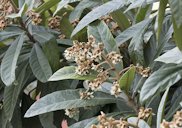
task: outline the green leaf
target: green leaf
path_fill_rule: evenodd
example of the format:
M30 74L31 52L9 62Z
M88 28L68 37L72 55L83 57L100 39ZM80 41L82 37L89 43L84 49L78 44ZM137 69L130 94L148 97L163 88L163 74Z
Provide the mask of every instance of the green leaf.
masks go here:
M111 96L108 94L103 93L99 92L95 92L94 94L94 98L87 100L80 99L80 94L79 96L80 91L83 91L83 89L79 89L75 90L76 89L72 90L66 90L54 92L50 94L49 94L35 102L27 111L25 114L25 117L30 117L45 113L58 110L76 108L90 106L94 106L106 104L112 103L116 103L117 99L112 96Z
M13 116L13 114L15 110L15 108L17 104L20 93L22 90L24 86L27 81L28 77L29 77L30 73L26 71L27 69L28 64L24 64L23 62L22 66L20 66L18 70L19 70L19 73L17 75L18 79L17 77L16 85L14 84L8 87L5 87L4 96L4 109L6 116L7 117L10 122Z
M53 71L54 72L60 68L60 54L58 46L55 39L53 39L51 40L46 43L42 45L42 48L44 52L46 57L47 57L49 63ZM53 51L55 52L52 52Z
M0 41L2 41L6 39L9 39L15 36L21 35L24 31L23 31L20 29L16 27L11 27L10 29L6 29L2 31L0 31Z
M134 67L132 67L122 75L119 81L120 87L120 88L128 93L131 85L132 85L135 75L135 72L136 68Z
M130 4L130 6L126 9L125 13L126 12L132 9L140 7L144 7L149 4L156 2L158 0L139 0L132 2L132 4Z
M43 44L49 41L55 37L51 34L47 32L41 31L41 29L40 29L36 31L33 31L33 35L34 39L41 43L42 44Z
M124 30L128 28L129 26L130 28L130 22L127 17L121 10L118 10L113 12L112 11L111 15L114 21L116 21L118 25L121 29L122 30Z
M135 20L136 23L140 22L144 20L146 16L148 11L151 9L151 5L147 5L146 7L140 7L136 15L136 22Z
M165 45L171 38L173 33L173 29L172 25L168 28L170 29L166 29L168 30L162 33L165 33L161 39L160 38L158 45L159 43L159 45L156 52L154 56L154 60L153 58L154 61L161 53Z
M169 88L167 88L164 94L165 95L163 95L158 108L157 115L157 128L160 128L160 125L163 119L165 106L166 103L169 90Z
M56 10L53 15L54 17L56 15L58 11L59 11L65 6L70 3L76 2L81 0L63 0L59 2L57 6Z
M90 8L100 5L100 2L102 1L96 0L83 0L79 2L79 3L70 14L69 19L72 23L73 21L78 19L79 20L84 10Z
M53 114L55 113L52 112L48 112L50 113L47 113L39 115L39 117L41 124L43 127L44 128L56 128L56 126L54 124L54 119L53 121L54 117L53 119L54 115Z
M140 119L138 123L138 127L141 128L151 128L149 126L144 120ZM136 117L130 117L126 120L130 123L133 124L137 124L138 118Z
M93 73L93 75L84 75L82 76L75 73L75 68L77 67L73 66L66 66L62 68L55 72L49 79L49 81L56 81L68 79L72 79L85 80L91 80L95 78L96 77Z
M48 10L55 5L61 1L59 0L49 0L47 1L37 8L34 10L37 12L41 12L39 13L44 12Z
M173 16L176 23L177 28L182 27L182 1L180 0L169 0L169 4L172 12L172 16Z
M174 35L176 43L176 44L181 51L182 51L182 37L181 35L182 31L182 25L179 27L177 27L176 21L174 19L173 17L173 21Z
M165 14L166 6L168 2L168 0L160 0L159 9L157 18L158 22L157 36L159 40L160 36L162 30L163 22Z
M57 39L57 43L61 45L73 46L71 45L73 45L73 41L69 39Z
M115 38L116 41L118 46L119 46L130 39L136 37L138 38L138 36L140 33L138 32L142 32L142 31L147 24L149 24L150 20L148 19L145 20L134 25L130 27L124 31Z
M60 29L63 34L64 32L64 35L67 36L65 37L69 39L74 28L73 27L69 21L70 20L66 17L62 18L64 19L61 19Z
M152 20L153 19L147 19L143 21L134 25L127 29L119 35L116 38L116 39L118 46L119 46L123 43L131 38L132 38L132 39L129 45L128 49L130 56L132 59L134 63L139 63L143 65L145 64L143 49L144 49L143 46L143 37L145 33L145 32L147 29Z
M93 35L97 40L98 42L102 42L108 53L114 51L120 52L119 51L119 50L115 41L112 34L111 33L107 25L102 21L101 20L98 24L94 25L92 25L88 26L88 33L89 35Z
M24 4L21 9L17 14L12 14L5 16L8 18L15 18L22 17L27 10L28 8L27 4Z
M31 68L33 73L38 80L44 83L47 82L48 78L52 75L52 71L48 61L42 50L38 44L34 44L33 48L32 49L29 61L30 65Z
M157 59L154 60L157 61L165 63L171 63L178 64L182 63L182 54L178 47L173 48L172 50L170 50L157 58Z
M73 31L71 36L73 37L73 36L89 24L94 21L103 16L107 14L115 11L125 6L127 2L126 0L120 1L122 0L114 0L110 1L98 7L97 7L90 12L81 20Z
M57 42L54 36L51 34L47 32L43 32L39 30L40 31L34 31L33 35L35 39L41 43L42 49L44 53L47 58L50 65L53 71L54 72L60 68L60 52L58 47ZM55 52L52 52L53 51Z
M182 90L182 86L181 86L179 87L178 87L174 93L174 95L173 95L171 100L170 101L170 108L165 116L166 121L167 120L171 119L178 109L179 110L181 108L180 103L182 100L182 92L181 94Z
M1 78L4 83L6 86L10 86L16 79L15 72L17 61L20 54L21 49L23 44L24 38L24 34L23 34L17 38L16 39L11 45L6 52L4 57L3 58L1 65Z
M177 82L182 78L182 66L180 63L179 65L173 64L168 64L153 73L145 82L141 90L140 97L140 102L143 103L145 102L156 94L157 94L163 91L167 88L171 86Z

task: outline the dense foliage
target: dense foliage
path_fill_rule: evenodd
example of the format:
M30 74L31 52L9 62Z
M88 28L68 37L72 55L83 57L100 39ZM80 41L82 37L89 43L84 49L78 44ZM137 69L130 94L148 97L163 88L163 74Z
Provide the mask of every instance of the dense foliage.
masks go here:
M111 128L178 128L182 127L182 113L181 109L182 103L182 18L182 0L0 0L0 58L1 62L0 71L0 128L68 128ZM153 8L157 1L159 4L158 8Z

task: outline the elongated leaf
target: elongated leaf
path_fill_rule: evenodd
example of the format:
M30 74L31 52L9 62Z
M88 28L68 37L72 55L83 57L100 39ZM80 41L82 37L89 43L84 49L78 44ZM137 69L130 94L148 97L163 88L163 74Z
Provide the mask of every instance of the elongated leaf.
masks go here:
M63 0L59 2L57 7L56 10L53 15L55 16L58 11L59 11L65 6L70 3L76 2L81 0Z
M175 20L177 28L178 28L182 26L182 1L180 0L169 0L169 4L172 11L173 16Z
M4 109L6 116L9 119L7 120L11 120L13 116L14 111L18 100L18 98L22 89L30 74L31 73L26 72L28 64L27 64L24 66L23 67L24 63L21 67L20 65L19 73L16 75L18 76L17 81L17 85L12 84L14 85L7 87L5 87L4 96Z
M38 31L34 31L34 35L33 33L35 39L41 43L42 49L49 62L50 65L53 71L54 72L60 68L60 57L59 59L60 53L58 52L60 52L58 47L57 42L54 36L51 34L47 32L43 32L40 30ZM52 52L53 51L55 52Z
M112 11L111 15L114 21L116 21L118 25L121 29L122 30L124 30L128 28L129 26L130 28L130 22L127 17L121 10L118 10L113 12Z
M52 75L52 71L48 61L44 54L42 50L38 45L39 44L34 44L34 47L32 48L31 55L29 60L30 66L32 70L34 75L35 75L38 80L44 83L47 82L48 78Z
M137 0L133 2L132 1L132 5L131 3L130 6L126 9L125 13L126 12L132 9L140 7L144 7L149 4L156 2L158 0Z
M179 65L173 64L168 64L166 65L157 71L152 74L145 82L141 90L140 97L140 102L143 103L147 101L150 98L156 94L163 91L167 88L171 86L177 82L182 78L182 66L180 63Z
M149 25L151 21L151 19L147 19L137 24L132 26L126 30L116 37L116 40L119 47L122 43L123 43L131 38L132 38L131 42L130 42L128 50L129 50L130 57L131 57L134 63L139 63L143 65L145 64L143 50L143 40L144 34Z
M25 12L27 11L28 7L26 4L24 4L21 9L17 14L11 14L6 16L6 17L11 18L15 18L22 17Z
M167 88L167 89L162 97L161 101L158 108L157 117L157 128L160 128L160 125L163 119L163 116L166 102L169 90L169 88Z
M167 0L160 0L159 10L158 13L158 18L157 16L158 20L158 23L157 36L159 40L161 32L162 31L163 21L164 19L166 6L168 2Z
M43 12L48 10L59 2L61 1L59 0L48 0L48 1L42 4L42 5L35 9L36 12Z
M107 25L102 21L98 23L99 24L93 25L88 27L88 33L89 35L93 35L97 40L98 42L102 42L103 43L105 48L106 48L107 52L110 52L115 51L119 52L119 50L113 37L113 36L110 31Z
M53 116L54 113L52 112L48 112L50 113L47 113L39 115L39 117L41 124L43 127L44 128L55 128L57 127L53 124L54 120L53 121L54 117L53 119L54 114Z
M141 33L138 32L141 32L144 28L145 25L149 23L147 22L151 21L147 19L148 20L145 20L134 25L127 29L116 37L115 39L117 43L118 47L119 46L123 43L132 38L136 36L139 36L137 35Z
M173 21L174 35L176 43L176 44L182 52L182 35L181 37L182 29L182 25L179 27L177 27L176 21L174 19L173 17Z
M138 123L138 127L141 128L151 128L149 126L144 120L140 119ZM138 120L138 118L136 117L131 117L127 119L128 122L132 124L136 124Z
M61 32L65 34L66 38L70 38L72 32L74 28L73 27L69 21L70 20L66 17L64 17L61 21L60 28Z
M173 117L173 116L176 112L178 110L181 108L180 103L182 100L182 92L181 94L182 90L182 86L178 87L174 93L173 97L172 97L170 105L170 108L166 115L165 114L165 119L168 120Z
M79 2L79 3L74 9L71 13L69 17L70 22L73 22L75 20L80 19L80 18L82 14L85 9L95 7L97 6L102 2L98 0L83 0Z
M165 31L165 34L164 34L162 39L159 40L159 45L156 53L155 54L153 61L154 60L161 54L161 53L164 46L169 40L172 36L173 32L173 29L172 24L166 33ZM161 34L161 36L162 36L162 35Z
M34 31L33 33L33 37L36 38L34 39L40 42L42 44L46 43L46 42L51 40L51 39L55 37L51 34L47 32L43 32L43 30L39 29L37 30L39 31ZM45 29L45 31L46 31L46 30Z
M17 62L20 52L21 49L23 44L24 38L24 34L23 34L17 38L8 49L6 52L5 56L3 58L1 65L1 78L4 83L6 86L10 86L15 80L16 79L15 75L15 71Z
M60 68L60 55L58 46L55 39L53 39L47 42L48 43L43 44L42 48L45 54L45 55L47 58L52 70L54 71L52 72L54 72ZM52 52L53 51L55 52Z
M136 21L135 22L137 23L143 21L147 15L147 12L151 9L151 5L147 5L146 7L140 7L140 8L137 13L136 17Z
M68 79L72 79L85 80L91 80L95 78L97 76L93 75L86 75L82 76L75 73L75 66L67 66L65 67L64 67L55 72L49 79L49 81L56 81Z
M121 8L126 5L127 1L125 0L113 0L111 1L106 3L94 9L85 16L79 23L73 31L71 36L73 37L74 35L85 27L89 24L102 16L106 15L107 14L117 10Z
M156 59L154 60L157 61L165 63L171 63L178 64L182 63L182 54L178 47L173 48L172 50L170 50L162 55Z
M90 99L91 100L86 100L80 99L80 98L79 92L84 90L82 89L78 89L76 90L70 90L58 91L47 95L36 102L31 106L27 112L26 111L25 117L30 117L45 113L58 110L64 109L79 108L79 107L94 106L101 105L111 103L115 103L116 101L116 99L108 94L103 93L99 92L96 92L94 98Z
M119 81L120 87L120 88L128 93L129 90L131 85L133 82L135 75L135 69L136 71L135 67L131 67L128 71L123 74Z
M2 41L6 39L10 39L10 38L15 36L20 35L24 32L16 27L12 27L12 29L6 29L0 32L0 41Z

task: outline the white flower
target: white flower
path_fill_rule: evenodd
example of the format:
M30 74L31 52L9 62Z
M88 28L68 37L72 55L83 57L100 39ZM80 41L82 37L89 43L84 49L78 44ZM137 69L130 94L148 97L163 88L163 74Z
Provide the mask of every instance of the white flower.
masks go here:
M119 54L113 51L114 52L110 52L107 56L107 58L114 64L118 64L116 63L121 62L123 57Z
M111 92L110 90L111 95L115 95L115 97L119 97L118 96L121 92L121 90L118 82L114 82L112 87L111 88Z
M72 118L78 114L79 114L79 109L77 108L73 108L69 109L65 109L65 115L66 115L71 118Z

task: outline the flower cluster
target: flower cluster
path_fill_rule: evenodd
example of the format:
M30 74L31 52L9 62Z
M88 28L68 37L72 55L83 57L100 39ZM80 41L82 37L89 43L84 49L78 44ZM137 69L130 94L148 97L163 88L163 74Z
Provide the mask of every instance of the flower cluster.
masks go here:
M98 116L98 118L99 124L97 125L92 125L91 128L129 128L129 123L125 120L123 119L117 120L111 117L106 117L106 115L102 112L101 111L101 115Z
M139 110L138 117L140 119L144 119L149 118L150 115L152 115L152 109L150 108L146 108L146 109L143 107L142 106Z
M64 53L64 55L67 60L71 60L76 62L77 66L75 70L76 73L80 75L85 75L90 74L91 71L96 71L97 73L97 77L89 82L88 85L90 90L95 91L99 90L103 82L105 82L109 77L110 70L115 70L113 66L121 61L122 61L122 56L119 54L113 51L107 54L105 54L104 49L104 45L101 43L96 42L95 38L92 36L91 35L88 39L88 42L81 42L75 41L73 42L73 46L66 49ZM118 96L121 91L118 83L114 83L112 88L111 93L113 95ZM108 68L109 67L104 68L104 63L106 67L107 66L111 66ZM82 95L81 98L83 98Z
M57 37L60 39L65 39L66 37L66 35L62 34Z
M61 18L58 16L57 16L50 18L48 21L48 26L53 29L58 28L60 26L60 22Z
M91 90L96 91L101 88L101 84L105 81L106 81L109 76L108 77L108 72L106 71L102 71L104 72L100 72L97 76L97 78L89 82L89 88L90 86Z
M119 25L118 24L114 22L113 24L112 22L112 26L111 31L113 33L118 30L119 30Z
M178 110L174 116L173 115L173 120L170 122L165 121L167 120L163 120L162 124L161 122L161 128L181 128L182 126L182 110L179 111Z
M71 22L71 23L74 27L79 23L79 19L76 19Z
M141 75L143 76L141 77L149 77L151 73L151 71L150 67L147 67L145 68L142 66L137 65L136 68L137 72Z
M79 109L77 108L74 108L70 109L65 109L65 115L66 115L70 118L72 118L78 114L79 114Z
M14 9L10 1L8 0L0 0L0 4L1 2L0 7L1 17L3 14L3 16L13 13Z
M95 62L97 62L102 59L101 57L102 51L103 53L103 48L102 44L96 44L95 40L91 35L90 38L89 37L88 42L82 42L74 41L72 47L66 49L64 54L66 59L69 60L73 60L77 63L78 67L76 69L76 73L80 75L85 75L90 73L90 71L94 65Z
M80 92L80 99L83 99L88 100L94 97L93 94L93 92L89 92L88 90L84 92Z
M0 4L1 2L0 7L0 30L2 30L9 24L11 20L9 20L6 18L5 17L10 14L14 12L14 9L10 1L8 0L0 0Z
M114 51L112 52L111 52L107 55L107 59L108 59L114 64L116 64L122 60L122 56Z
M101 20L102 20L108 24L109 23L114 19L109 15L107 15L102 17L101 16Z
M7 26L7 22L4 16L0 16L0 30L2 30Z
M121 92L121 90L118 82L114 82L112 87L111 88L111 92L110 90L111 95L114 95L115 97L119 97L118 96Z
M41 15L38 13L32 11L28 11L27 13L28 17L32 20L32 24L37 25L41 23L42 21Z

